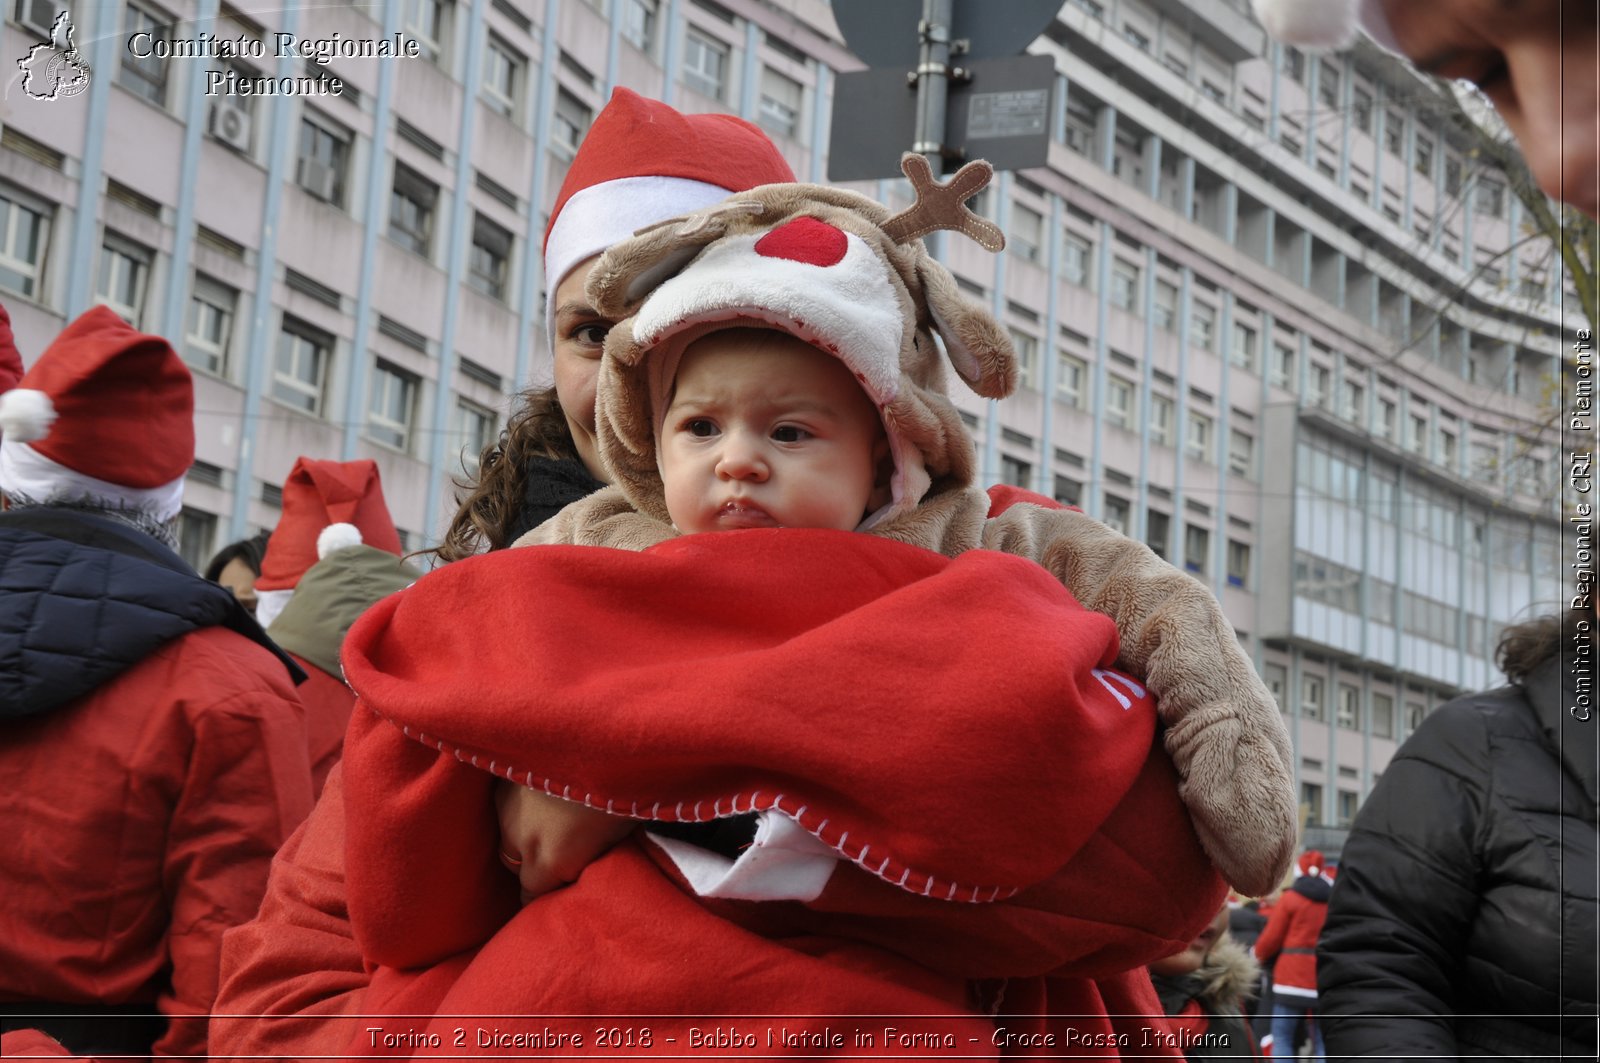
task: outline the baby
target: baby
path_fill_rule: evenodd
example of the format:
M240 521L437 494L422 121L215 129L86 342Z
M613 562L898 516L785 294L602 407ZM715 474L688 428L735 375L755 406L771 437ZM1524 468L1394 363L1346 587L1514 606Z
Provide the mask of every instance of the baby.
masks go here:
M1288 741L1279 714L1209 591L1138 543L1034 495L1024 504L1001 505L976 486L976 450L944 389L941 351L976 392L1002 398L1016 385L1014 357L1004 331L983 309L965 301L947 270L929 257L916 238L941 227L962 231L997 250L1001 234L961 205L988 181L988 164L968 164L945 185L934 184L919 156L905 162L919 201L899 216L854 193L817 186L772 185L736 196L720 206L645 230L609 251L590 276L589 297L597 309L620 320L608 339L598 382L597 436L615 485L573 505L519 542L645 549L682 534L778 526L857 530L954 556L978 547L1027 557L1044 566L1085 606L1113 617L1121 637L1119 668L1145 677L1158 699L1166 747L1180 773L1183 797L1207 853L1230 883L1249 892L1271 888L1293 851L1295 819ZM575 877L584 862L632 825L621 819L601 828L594 814L504 787L499 806L512 853L502 853L531 895ZM563 849L563 832L571 828L592 841ZM524 866L516 854L536 851L541 867ZM576 858L552 868L550 855L565 851Z

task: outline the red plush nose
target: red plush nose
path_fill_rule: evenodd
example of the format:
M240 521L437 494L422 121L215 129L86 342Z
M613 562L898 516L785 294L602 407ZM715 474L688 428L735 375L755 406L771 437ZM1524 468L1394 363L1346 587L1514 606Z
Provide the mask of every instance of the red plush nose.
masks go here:
M846 255L847 239L843 231L817 219L809 217L799 217L768 233L755 244L755 251L762 256L796 261L824 267L836 264Z

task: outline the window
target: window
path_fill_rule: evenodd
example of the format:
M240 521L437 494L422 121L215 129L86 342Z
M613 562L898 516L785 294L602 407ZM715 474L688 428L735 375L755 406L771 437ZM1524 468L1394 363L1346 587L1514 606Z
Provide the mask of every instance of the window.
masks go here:
M513 238L511 233L480 213L475 215L472 246L470 251L468 285L493 299L505 300L506 282Z
M1296 351L1291 347L1283 345L1275 345L1274 358L1271 368L1271 383L1275 386L1291 390L1295 387L1296 367Z
M526 59L498 36L490 33L484 57L483 97L495 111L509 118L516 119L520 93L525 79Z
M1238 429L1230 429L1228 472L1249 479L1254 479L1256 466L1255 451L1255 440L1253 436Z
M1356 815L1359 800L1359 796L1356 792L1341 789L1337 790L1337 827L1346 828L1351 826Z
M1301 717L1310 720L1324 720L1323 697L1324 679L1314 675L1301 675Z
M1304 53L1293 47L1285 46L1283 50L1283 68L1289 79L1297 83L1303 84L1305 79L1306 58Z
M440 63L447 23L447 0L406 0L403 27L405 34L418 42L423 57L436 65Z
M1176 325L1179 291L1176 286L1166 281L1158 279L1155 286L1155 299L1153 309L1154 320L1157 328L1169 332L1176 330Z
M470 477L475 479L478 473L482 454L497 439L497 417L493 410L463 398L457 398L455 410L455 437L458 442L463 470Z
M1164 395L1150 394L1150 414L1149 433L1153 442L1164 447L1173 445L1174 404L1172 399Z
M302 118L296 181L299 186L318 199L337 205L342 205L351 143L350 135L318 117L308 114Z
M151 252L108 232L101 249L96 296L97 300L108 306L130 324L139 327L143 311L152 257Z
M1007 329L1012 342L1016 355L1020 386L1031 388L1036 386L1035 374L1038 361L1038 340L1033 336L1015 329Z
M1253 372L1257 365L1257 333L1255 329L1242 323L1234 323L1234 341L1230 357L1231 364Z
M1333 397L1331 383L1332 375L1330 367L1312 362L1306 398L1308 404L1325 408L1331 407Z
M1149 52L1151 42L1149 37L1130 24L1124 24L1124 37L1136 48L1145 52Z
M1445 191L1448 196L1457 196L1461 191L1463 175L1463 165L1461 159L1453 154L1447 153L1445 162L1444 177Z
M1136 314L1139 306L1140 267L1117 257L1113 265L1110 296L1112 305Z
M152 53L142 58L135 55L132 47L124 47L117 83L159 106L165 106L170 60L158 58ZM150 34L152 47L140 50L151 52L166 45L169 38L169 29L173 21L170 17L130 2L124 9L122 30L124 41L136 33Z
M215 515L185 506L181 509L178 522L179 555L197 571L203 571L213 552L212 545L215 539L217 520Z
M1380 397L1378 401L1378 422L1374 430L1379 437L1392 442L1396 440L1397 428L1397 404L1392 400Z
M1195 460L1212 461L1212 418L1205 414L1191 413L1188 418L1186 431L1185 450L1186 456Z
M1428 420L1426 416L1411 414L1408 421L1409 426L1406 447L1414 454L1425 457L1427 453Z
M430 255L431 247L432 223L439 193L438 186L404 165L396 163L391 199L388 235L398 244L426 258Z
M314 415L320 415L323 407L325 382L333 343L332 336L286 316L279 336L272 391L273 398L292 407Z
M1301 805L1306 811L1306 826L1322 826L1324 817L1323 807L1323 789L1321 785L1302 781L1301 788Z
M1342 385L1342 391L1341 414L1344 419L1357 423L1363 421L1365 410L1365 388L1358 382L1347 378Z
M1372 733L1375 737L1386 738L1394 738L1394 702L1391 695L1374 692L1371 696Z
M402 451L407 450L415 415L416 398L419 388L418 377L379 359L375 365L369 396L367 434L373 440Z
M658 15L658 0L624 0L621 31L624 38L641 51L649 54L653 47Z
M703 95L719 101L723 100L726 87L726 72L729 64L730 52L728 46L691 28L685 35L684 44L683 83Z
M554 118L553 144L559 149L558 154L570 159L576 152L588 129L592 119L592 110L565 89L558 89Z
M1011 230L1007 243L1007 249L1021 258L1034 262L1039 261L1044 219L1041 213L1021 203L1013 203L1011 217Z
M1056 387L1057 398L1071 408L1082 409L1085 405L1085 393L1084 389L1087 373L1087 362L1062 352L1058 354Z
M770 68L762 68L761 87L758 116L758 123L770 132L780 136L794 138L799 128L803 95L803 88L800 83Z
M1505 186L1498 180L1486 177L1480 180L1477 191L1477 208L1479 212L1497 218L1501 217L1504 212Z
M1340 70L1333 60L1325 56L1319 61L1318 72L1319 81L1318 88L1318 97L1320 104L1328 108L1337 109L1339 105L1341 78Z
M1193 524L1185 524L1184 568L1191 573L1204 575L1208 569L1210 530Z
M1081 505L1082 489L1081 483L1064 476L1056 475L1055 480L1054 497L1056 501L1066 506L1077 507Z
M1104 497L1105 501L1103 523L1108 527L1125 535L1129 529L1131 508L1128 500L1108 492Z
M1448 469L1454 469L1458 461L1458 437L1456 433L1441 429L1439 433L1439 461Z
M1074 233L1068 232L1063 243L1062 275L1071 283L1082 287L1091 288L1090 275L1090 264L1093 252L1093 245L1091 241Z
M1248 586L1251 563L1251 545L1237 540L1229 539L1227 543L1227 582L1229 586L1243 589Z
M1216 311L1213 306L1194 299L1191 304L1190 343L1193 347L1209 351L1214 349L1215 337Z
M1032 472L1030 463L1007 454L1002 454L1000 460L1000 478L1002 483L1027 489L1031 485Z
M1421 702L1407 701L1405 708L1405 727L1407 735L1414 733L1424 720L1426 713L1425 705Z
M1106 393L1106 421L1115 427L1126 429L1132 427L1135 384L1116 376L1111 376L1107 378Z
M41 202L0 185L0 287L37 299L42 294L39 282L46 252L53 209Z
M1361 727L1360 712L1360 689L1352 684L1339 683L1339 702L1337 710L1336 723L1339 728L1359 731Z
M197 273L194 278L186 326L184 351L185 359L190 365L212 374L223 375L227 370L227 354L237 308L237 290Z
M1274 699L1277 703L1280 711L1287 711L1287 702L1286 697L1288 682L1287 668L1280 664L1268 663L1263 666L1263 677Z
M1147 512L1145 543L1159 556L1166 560L1170 549L1171 519L1169 514L1150 507Z
M1413 166L1418 174L1428 179L1432 179L1434 156L1434 143L1432 138L1418 132L1414 143Z
M1404 115L1400 112L1390 109L1386 114L1384 137L1386 150L1391 154L1398 156L1402 155L1404 134Z
M1357 130L1370 135L1372 131L1373 99L1371 92L1359 86L1355 86L1352 93L1352 101L1351 120Z

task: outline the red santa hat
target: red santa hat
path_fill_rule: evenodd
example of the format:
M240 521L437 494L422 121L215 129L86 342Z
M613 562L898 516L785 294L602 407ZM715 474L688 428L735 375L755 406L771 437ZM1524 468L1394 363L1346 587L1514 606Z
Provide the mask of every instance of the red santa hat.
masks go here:
M1285 43L1307 48L1335 50L1346 48L1353 43L1360 32L1364 32L1383 48L1392 51L1399 51L1380 0L1252 0L1255 13L1270 36Z
M1326 861L1324 855L1320 851L1313 849L1308 849L1301 854L1296 863L1297 876L1322 876Z
M161 520L171 519L180 511L184 476L194 460L194 405L191 373L164 338L139 333L108 307L96 306L75 320L55 339L14 388L0 396L0 489L42 502L88 498L117 507L144 511Z
M256 589L260 592L290 592L320 557L342 547L361 543L398 555L402 552L398 532L384 501L377 464L369 458L345 462L298 457L283 487L283 514L268 540Z
M553 334L554 290L572 268L643 227L714 204L732 194L765 184L794 182L794 173L768 137L757 126L729 114L683 114L668 105L619 87L594 121L570 167L552 209L544 246L547 297L546 328Z
M4 393L16 385L24 373L23 365L20 353L16 345L9 315L4 306L0 304L0 393Z

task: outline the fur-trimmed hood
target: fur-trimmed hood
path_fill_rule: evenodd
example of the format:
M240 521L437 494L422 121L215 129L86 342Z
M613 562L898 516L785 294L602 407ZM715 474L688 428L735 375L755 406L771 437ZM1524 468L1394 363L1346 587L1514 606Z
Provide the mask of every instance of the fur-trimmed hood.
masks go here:
M1174 977L1153 975L1152 980L1168 1014L1176 1014L1191 1000L1198 1000L1211 1011L1227 1007L1238 1008L1258 994L1260 966L1246 950L1225 934L1212 947L1201 967L1189 975Z
M895 465L891 503L866 521L872 527L909 515L928 499L969 489L976 476L976 450L946 390L942 347L959 375L980 395L999 399L1012 393L1018 377L1008 333L987 311L963 296L949 271L930 256L919 237L940 228L962 230L993 250L1004 245L1000 231L962 206L991 178L988 163L971 163L945 184L934 184L924 159L913 155L904 164L918 191L918 204L901 215L855 192L807 184L763 185L705 210L651 227L607 251L592 272L586 293L600 314L620 320L608 336L597 387L597 435L602 455L627 499L638 511L669 524L657 465L656 440L662 406L684 346L708 332L738 324L764 323L833 353L850 368L882 415ZM692 263L693 276L677 276Z

